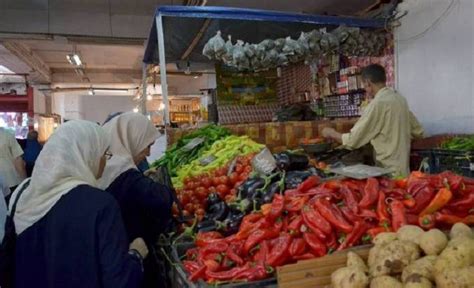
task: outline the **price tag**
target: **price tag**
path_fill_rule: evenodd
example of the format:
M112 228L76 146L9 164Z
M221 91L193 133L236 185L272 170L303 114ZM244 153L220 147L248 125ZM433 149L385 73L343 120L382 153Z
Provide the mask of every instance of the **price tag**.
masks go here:
M206 166L208 165L217 159L214 155L210 155L200 160L200 165L202 166Z
M197 146L204 142L205 139L200 137L199 137L192 139L189 143L182 147L181 149L185 151L190 151L196 147Z
M474 171L474 163L470 163L470 170L473 171Z
M269 148L264 148L260 153L256 155L252 161L252 166L254 171L261 175L268 175L270 174L277 168L276 161L272 154L268 149Z

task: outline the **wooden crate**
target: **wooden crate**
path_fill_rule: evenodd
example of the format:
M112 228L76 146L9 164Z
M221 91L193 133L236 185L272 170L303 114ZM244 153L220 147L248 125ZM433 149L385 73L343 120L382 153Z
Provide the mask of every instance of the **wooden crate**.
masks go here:
M373 245L366 245L358 247L338 252L319 258L300 261L296 263L280 267L277 268L277 277L279 288L302 288L309 287L313 288L320 287L330 287L331 283L331 274L338 269L346 266L347 254L350 251L357 253L365 261L367 260L370 249Z

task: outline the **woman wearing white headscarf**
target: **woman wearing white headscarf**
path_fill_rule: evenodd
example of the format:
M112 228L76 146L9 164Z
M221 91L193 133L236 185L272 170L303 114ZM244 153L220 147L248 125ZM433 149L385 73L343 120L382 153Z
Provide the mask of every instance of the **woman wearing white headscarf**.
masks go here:
M120 206L129 240L139 237L143 238L149 247L153 247L158 237L164 230L171 218L172 196L169 188L155 182L141 173L137 168L137 164L150 155L150 147L158 137L159 133L148 118L138 113L125 113L113 118L103 126L111 138L110 152L114 155L107 163L103 176L100 180L100 187L115 196ZM146 259L144 263L145 274L144 287L164 287L164 283L159 281L158 267L154 266L152 259Z
M119 208L116 201L110 194L96 188L98 179L102 174L106 161L106 152L109 145L109 140L104 130L94 123L79 120L69 122L63 125L52 135L40 154L28 186L24 190L23 186L30 180L25 180L13 194L10 203L10 210L17 199L16 211L13 218L17 235L15 262L15 287L81 288L86 287L139 287L143 277L141 261L148 253L142 239L137 239L129 247Z

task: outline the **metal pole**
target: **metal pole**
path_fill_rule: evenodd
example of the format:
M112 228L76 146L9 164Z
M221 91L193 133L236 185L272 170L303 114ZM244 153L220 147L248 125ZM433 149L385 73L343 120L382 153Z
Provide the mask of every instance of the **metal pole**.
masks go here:
M169 104L167 84L166 64L165 53L164 37L162 16L160 12L156 17L157 35L159 54L160 74L161 78L162 98L164 105L164 121L165 125L170 124L169 111Z
M147 110L146 106L147 100L147 64L145 63L143 63L142 70L142 96L140 105L141 111L142 114L145 115L147 114Z

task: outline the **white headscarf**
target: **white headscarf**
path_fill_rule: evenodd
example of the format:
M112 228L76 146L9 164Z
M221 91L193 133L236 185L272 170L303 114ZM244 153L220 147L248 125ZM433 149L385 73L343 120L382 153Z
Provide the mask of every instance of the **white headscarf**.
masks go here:
M35 165L29 186L20 196L14 217L16 233L19 234L42 218L56 203L61 197L77 186L84 184L97 187L96 175L99 170L100 160L109 146L109 138L103 128L94 123L81 120L74 120L61 125L48 140L38 158ZM10 210L18 193L27 180L25 180L13 193L10 203Z
M136 156L156 140L160 134L148 118L141 114L129 112L115 117L104 125L104 129L108 132L111 138L111 145L109 150L113 156L107 163L104 174L100 180L99 185L100 189L105 189L109 187L112 182L124 172L131 169L137 169L133 159Z

